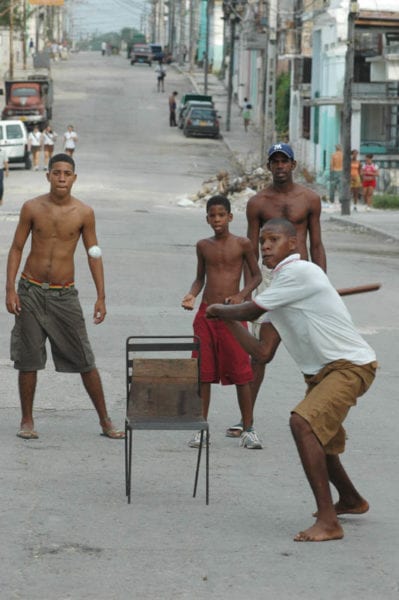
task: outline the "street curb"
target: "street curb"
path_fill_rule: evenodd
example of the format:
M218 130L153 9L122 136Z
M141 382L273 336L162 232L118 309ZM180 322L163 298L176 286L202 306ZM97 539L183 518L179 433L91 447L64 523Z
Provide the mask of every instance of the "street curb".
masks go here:
M378 228L379 227L372 226L354 221L349 218L334 216L330 216L329 219L331 221L344 224L349 225L360 230L369 232L384 238L384 239L394 241L399 241L399 236L392 235L383 230Z

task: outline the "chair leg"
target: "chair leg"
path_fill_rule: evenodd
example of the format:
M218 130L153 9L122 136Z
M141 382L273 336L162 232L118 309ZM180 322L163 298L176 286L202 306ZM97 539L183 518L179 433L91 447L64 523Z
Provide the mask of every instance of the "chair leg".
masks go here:
M210 429L206 430L206 505L209 505L209 430Z
M126 460L126 493L128 500L128 504L132 503L131 502L131 482L132 460L132 437L133 433L131 428L129 428L128 433L128 448Z
M125 462L125 491L127 497L128 495L128 434L128 430L127 423L125 423L125 438L124 442Z
M200 444L199 446L197 458L197 464L196 469L194 486L193 497L195 497L197 488L199 472L201 458L202 446L204 430L201 430Z

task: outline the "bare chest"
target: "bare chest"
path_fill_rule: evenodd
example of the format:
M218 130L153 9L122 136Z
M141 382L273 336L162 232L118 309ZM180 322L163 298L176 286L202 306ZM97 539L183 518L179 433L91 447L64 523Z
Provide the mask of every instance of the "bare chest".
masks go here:
M284 218L288 220L298 228L307 223L309 211L306 202L287 199L279 199L278 201L272 200L266 202L260 213L260 221L261 225L265 224L268 220L275 218Z
M35 216L32 229L33 235L41 239L52 239L62 241L70 241L78 239L80 235L82 226L81 219L78 212L72 208L64 209L58 208L54 210L45 211Z
M205 245L203 252L206 267L207 271L212 270L229 271L236 270L240 271L242 269L243 261L243 256L242 249L238 243L214 243L210 243Z

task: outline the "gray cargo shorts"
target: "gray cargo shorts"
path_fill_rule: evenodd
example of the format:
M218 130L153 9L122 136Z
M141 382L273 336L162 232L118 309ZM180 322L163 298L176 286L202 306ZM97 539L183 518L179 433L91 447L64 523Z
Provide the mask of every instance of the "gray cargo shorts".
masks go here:
M37 371L45 368L47 358L46 345L46 340L49 340L56 371L70 373L82 373L92 371L95 367L95 360L88 337L84 318L78 296L78 291L73 287L67 287L60 289L49 289L33 284L26 280L20 279L18 286L18 293L21 304L21 313L15 317L15 324L11 334L11 345L10 352L15 368L21 371Z

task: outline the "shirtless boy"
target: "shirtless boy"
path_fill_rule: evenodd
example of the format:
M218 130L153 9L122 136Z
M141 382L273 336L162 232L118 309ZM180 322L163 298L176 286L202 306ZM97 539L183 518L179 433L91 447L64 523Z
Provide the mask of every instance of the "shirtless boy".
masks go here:
M209 199L207 203L207 221L215 233L213 237L197 241L197 275L188 293L182 300L182 308L193 311L196 298L203 288L202 301L193 323L194 332L201 339L201 392L203 415L207 420L210 402L211 384L220 382L224 385L236 385L237 396L243 422L243 429L240 440L240 446L249 449L261 449L262 445L252 425L252 405L250 383L253 377L249 356L240 346L223 322L212 322L206 319L205 312L208 305L214 303L239 304L260 284L261 273L250 241L246 238L233 235L228 229L233 217L229 200L220 194ZM248 275L245 286L240 291L240 285L244 264L248 269ZM200 443L200 431L189 442L190 447L198 447Z
M259 258L259 237L262 226L270 219L281 217L288 219L295 227L297 232L297 247L302 259L312 261L326 271L326 256L321 237L320 217L321 213L321 202L319 196L311 190L293 181L293 173L296 167L293 150L287 143L277 143L269 148L267 167L272 174L272 183L248 200L246 212L247 222L247 236L251 240L257 259ZM265 374L265 364L253 359L252 364L254 378L251 387L253 407L256 399ZM253 333L258 337L268 337L274 341L274 352L276 351L280 341L268 324L261 325L260 323L253 323ZM226 430L227 437L235 437L241 434L243 424L239 423ZM270 271L262 266L263 283L258 293L268 285L270 280Z
M305 473L315 498L317 507L316 521L312 526L296 535L294 541L322 541L340 539L344 534L336 515L348 513L359 514L367 512L369 505L356 489L341 464L339 454L344 452L346 436L342 424L350 409L373 382L377 365L374 351L356 331L347 308L321 268L311 262L302 260L297 245L297 234L294 226L287 219L271 219L262 227L260 240L263 263L273 270L271 285L252 300L236 306L212 305L207 308L206 317L224 319L243 348L253 356L267 362L275 350L267 338L258 341L237 321L254 319L265 313L270 326L278 333L287 349L303 373L307 387L305 398L291 411L290 426ZM329 481L334 485L339 494L338 503L333 504Z
M9 253L7 267L6 304L8 312L15 315L15 323L11 337L11 358L19 372L19 388L22 416L20 428L17 435L24 439L37 439L38 435L34 428L33 405L37 379L37 371L45 368L46 360L45 341L49 339L56 371L79 373L97 412L103 434L110 438L124 438L124 432L116 430L107 412L100 376L96 368L74 282L74 253L81 236L88 255L88 262L97 293L97 299L94 306L94 323L99 324L104 320L106 313L103 266L100 249L97 245L94 210L71 195L71 190L76 178L74 160L67 154L56 154L49 162L47 177L50 184L50 192L24 203ZM25 244L31 235L31 247L18 284L18 291L14 288Z

